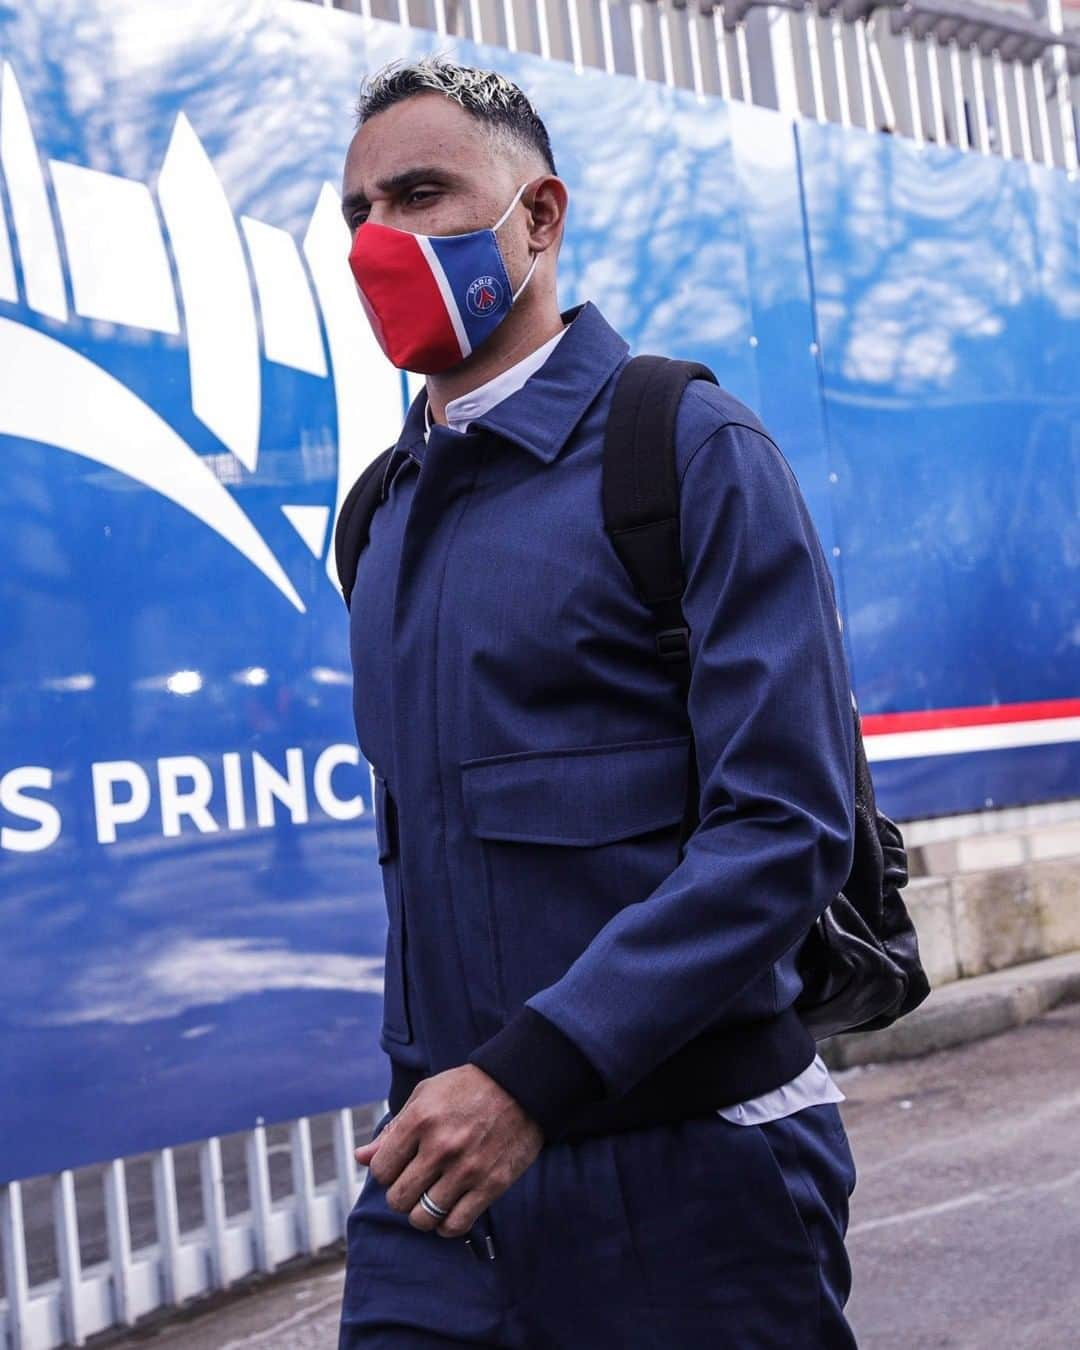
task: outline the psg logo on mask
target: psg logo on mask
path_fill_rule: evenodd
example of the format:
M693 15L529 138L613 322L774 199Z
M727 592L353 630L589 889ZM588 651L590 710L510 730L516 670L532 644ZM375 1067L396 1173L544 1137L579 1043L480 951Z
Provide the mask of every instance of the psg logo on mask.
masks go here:
M466 304L470 313L477 317L483 317L498 307L502 297L502 283L493 275L483 275L478 277L470 284L466 293Z

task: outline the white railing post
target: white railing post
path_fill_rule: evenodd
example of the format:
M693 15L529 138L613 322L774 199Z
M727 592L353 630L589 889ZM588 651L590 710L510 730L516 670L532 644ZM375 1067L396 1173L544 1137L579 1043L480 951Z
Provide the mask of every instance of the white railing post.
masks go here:
M1040 159L1044 164L1053 165L1054 155L1049 122L1049 113L1045 82L1046 76L1043 54L1032 63L1032 72L1040 146Z
M175 1305L179 1300L179 1254L180 1238L173 1152L170 1147L154 1155L152 1162L153 1188L155 1220L161 1257L162 1301L167 1305Z
M687 12L686 36L688 44L690 69L693 88L699 99L703 100L706 92L704 63L701 39L701 10L695 7Z
M970 140L967 123L965 94L962 65L958 43L954 37L948 44L950 78L957 145L964 151L970 150Z
M941 84L940 63L940 47L934 34L927 33L924 41L927 63L928 80L931 102L931 111L935 138L938 144L947 144Z
M246 1168L251 1209L254 1260L256 1269L265 1273L271 1272L276 1264L272 1250L271 1219L271 1195L265 1126L260 1120L248 1135L246 1143Z
M767 7L766 16L770 56L776 89L778 111L792 119L801 115L792 26L803 18L785 7Z
M1034 160L1029 103L1024 63L1015 57L1011 62L1013 74L1014 93L1016 98L1022 157L1030 164Z
M831 31L833 63L837 87L838 105L841 125L848 128L852 125L850 97L847 74L847 62L844 32L845 24L839 12L835 10L830 14L829 21Z
M970 53L977 131L980 151L985 154L991 153L991 149L984 76L983 55L980 47L977 42L969 49Z
M220 1139L212 1136L201 1145L199 1156L202 1206L207 1238L207 1249L209 1281L211 1289L225 1289L230 1282L230 1273L227 1267L226 1242L226 1209Z
M714 9L712 18L715 37L715 47L721 98L731 101L733 94L729 46L729 31L725 24L721 10Z
M335 1113L333 1120L333 1147L336 1180L342 1231L345 1232L347 1218L355 1202L360 1188L354 1151L356 1145L351 1110L343 1109Z
M598 0L599 6L599 21L601 41L603 56L603 69L609 74L615 74L617 70L611 21L611 0Z
M110 1268L115 1323L119 1325L132 1325L135 1319L131 1303L131 1244L126 1185L126 1172L123 1160L117 1159L107 1165L103 1178L108 1256Z
M741 21L736 25L735 36L740 83L740 96L742 100L749 103L753 102L753 93L746 32L745 21Z
M0 1243L3 1249L3 1264L7 1304L8 1344L11 1350L35 1350L29 1339L29 1293L21 1187L17 1180L0 1187Z
M1071 89L1066 50L1058 43L1051 50L1052 69L1054 73L1058 119L1062 143L1063 165L1068 173L1075 173L1078 166L1077 142L1073 116ZM1060 36L1064 33L1062 6L1061 0L1046 0L1046 22L1051 31Z
M66 1340L73 1346L83 1346L85 1338L82 1315L81 1294L82 1272L74 1178L72 1170L65 1170L53 1178L52 1193L53 1221L61 1299L61 1321Z
M813 115L818 122L826 121L821 56L819 46L818 15L812 4L804 11L805 27L807 43Z
M1005 158L1012 158L1012 141L1008 103L1005 90L1003 69L999 49L994 46L991 57L995 106L995 118L998 134L998 153Z
M860 16L854 24L859 80L860 98L862 105L862 120L864 128L869 131L876 130L867 35L867 20Z
M914 41L911 29L905 26L901 39L906 86L911 126L911 134L916 144L920 146L924 144L924 132L919 85L915 61Z
M313 1212L315 1187L309 1119L302 1117L292 1123L290 1130L291 1170L298 1246L301 1252L311 1255L316 1249Z
M878 16L875 12L867 27L868 49L879 98L881 102L885 125L893 132L899 132L897 116L881 53L877 30Z

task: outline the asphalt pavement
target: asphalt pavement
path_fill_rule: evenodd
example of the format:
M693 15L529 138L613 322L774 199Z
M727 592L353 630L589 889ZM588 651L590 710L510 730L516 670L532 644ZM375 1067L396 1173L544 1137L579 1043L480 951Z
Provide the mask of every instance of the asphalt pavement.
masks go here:
M853 1068L834 1074L848 1099L841 1105L858 1171L848 1236L855 1283L847 1310L862 1350L1074 1350L1080 1336L1080 1004L1064 1005L1004 1034L919 1059ZM228 1294L185 1320L109 1342L133 1350L335 1350L343 1271L340 1256L326 1262Z

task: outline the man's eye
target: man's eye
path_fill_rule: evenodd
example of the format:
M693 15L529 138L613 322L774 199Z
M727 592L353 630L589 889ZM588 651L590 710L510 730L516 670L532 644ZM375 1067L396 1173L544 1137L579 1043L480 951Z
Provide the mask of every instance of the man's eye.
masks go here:
M406 204L412 204L427 198L439 195L436 190L431 190L417 189L409 192L406 198Z

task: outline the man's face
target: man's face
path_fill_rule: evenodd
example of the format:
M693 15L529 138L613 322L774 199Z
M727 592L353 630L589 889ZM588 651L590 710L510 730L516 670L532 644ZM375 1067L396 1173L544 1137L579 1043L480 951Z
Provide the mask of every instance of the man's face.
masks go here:
M346 154L341 208L352 233L365 221L431 235L455 234L490 227L498 220L521 183L544 172L530 169L524 157L513 156L457 103L435 90L413 96L373 116L357 131ZM505 232L499 235L506 256L517 251L510 239L510 221ZM527 256L523 233L517 247Z

